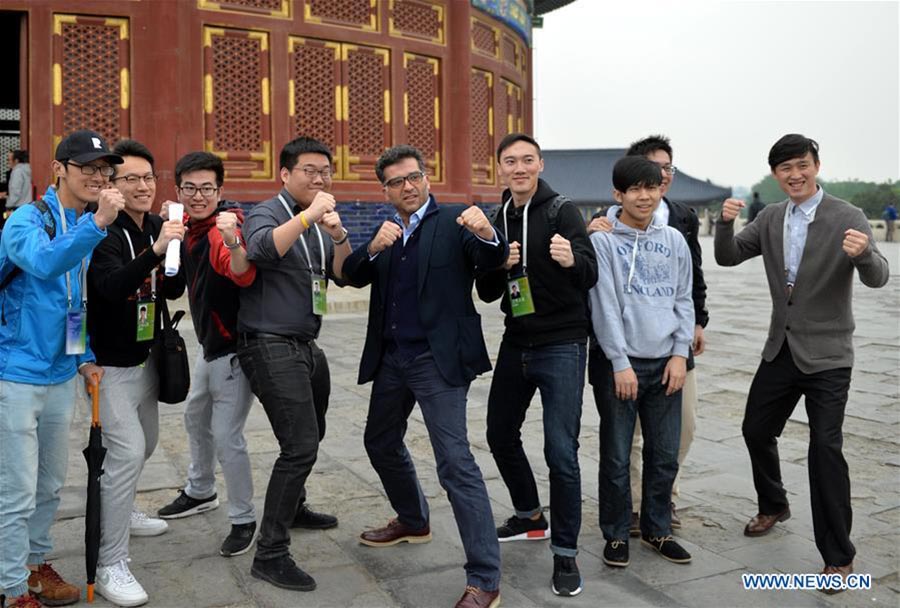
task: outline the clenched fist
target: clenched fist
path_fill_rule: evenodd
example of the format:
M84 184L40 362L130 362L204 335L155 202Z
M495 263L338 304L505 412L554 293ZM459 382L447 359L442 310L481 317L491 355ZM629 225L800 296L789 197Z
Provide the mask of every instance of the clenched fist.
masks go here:
M728 198L723 204L721 215L722 220L725 222L731 222L740 214L740 210L746 206L743 200L732 198Z
M336 202L334 197L329 193L322 191L318 191L309 207L304 211L305 217L308 223L312 224L320 221L326 213L334 211Z
M173 240L184 240L185 227L180 218L167 221L162 224L158 237L152 246L153 251L159 256L163 256L166 252L167 247L169 242ZM226 244L233 241L233 236L231 241L226 240Z
M228 212L220 212L216 218L216 227L222 236L223 240L226 245L234 245L236 241L237 219L236 213Z
M333 240L340 240L344 235L345 230L342 225L342 221L339 215L336 211L329 211L323 215L320 221L322 228L331 236Z
M842 247L849 257L853 258L858 256L865 252L868 247L869 240L867 235L859 231L852 229L845 230L845 237L842 244Z
M104 229L115 221L118 214L125 207L125 200L123 194L114 186L111 185L100 192L98 203L98 208L93 219L100 229Z
M521 259L521 251L520 244L516 241L514 241L509 244L509 254L504 266L506 270L509 270L520 263Z
M456 220L458 224L464 227L469 231L485 240L490 240L494 238L494 230L491 224L483 212L479 207L472 205L467 208Z
M390 220L384 222L368 246L368 252L370 256L374 256L392 245L397 239L401 237L403 232L398 224Z
M575 262L574 256L571 247L571 242L558 234L554 234L550 242L550 257L564 268L570 268L574 266Z

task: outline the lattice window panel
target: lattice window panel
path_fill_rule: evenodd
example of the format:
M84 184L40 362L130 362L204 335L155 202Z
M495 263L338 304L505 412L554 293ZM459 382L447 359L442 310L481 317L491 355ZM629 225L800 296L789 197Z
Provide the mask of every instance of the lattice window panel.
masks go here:
M267 16L289 18L291 15L291 0L197 0L197 6L201 9L220 11L236 12Z
M379 31L378 4L377 0L304 0L304 20L309 23L323 23L337 25L370 31Z
M501 97L505 96L506 100L506 131L503 135L513 132L522 132L524 129L524 117L523 92L521 87L503 78L502 83L503 93Z
M507 81L501 79L495 92L494 103L494 131L497 142L501 141L504 137L510 133L509 120L509 108L510 110L509 98L506 86Z
M420 38L443 45L445 39L444 30L444 6L438 3L413 0L390 0L389 9L389 31L391 35Z
M127 19L102 18L55 14L53 39L53 128L55 143L72 130L88 128L97 131L110 143L130 135L130 120L129 27Z
M341 121L342 117L340 43L292 37L289 44L290 52L291 78L289 84L289 110L295 136L305 135L317 139L334 151L334 179L343 179L341 158L342 146Z
M434 182L440 182L442 178L442 145L440 123L441 89L440 76L440 61L435 58L404 53L404 122L406 129L408 143L421 151L425 159L427 172Z
M499 52L499 42L500 34L498 30L478 19L472 18L471 25L471 48L475 51L491 57L497 57Z
M206 149L223 158L228 178L271 179L272 175L268 37L267 33L233 29L205 27L204 32L204 96Z
M343 71L343 137L344 141L343 162L343 179L377 180L374 171L375 162L384 150L392 145L391 129L390 74L390 53L389 49L350 45L342 45Z
M478 69L472 69L470 77L471 100L470 111L470 133L472 144L472 166L471 181L475 184L495 184L494 140L493 112L493 84L494 78L491 72Z
M501 57L503 61L514 68L518 69L519 65L519 47L513 38L503 33L501 44Z

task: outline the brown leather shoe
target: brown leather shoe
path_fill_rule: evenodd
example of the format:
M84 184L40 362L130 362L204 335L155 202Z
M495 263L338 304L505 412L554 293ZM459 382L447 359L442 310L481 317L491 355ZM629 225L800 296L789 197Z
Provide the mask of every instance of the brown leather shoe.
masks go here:
M681 521L677 514L675 503L671 501L670 505L671 513L671 529L681 529L682 525Z
M486 591L478 587L469 585L467 586L463 595L459 601L455 604L455 608L496 608L500 606L500 593L499 588L494 591Z
M433 539L428 525L421 529L416 530L411 528L400 522L396 519L392 519L385 527L380 528L363 532L360 536L360 543L366 545L376 547L383 547L395 545L402 542L407 542L413 544L430 542Z
M778 522L783 522L790 519L791 515L789 507L785 507L785 509L775 514L770 515L759 513L748 522L744 529L744 535L750 537L756 537L764 535Z
M848 575L853 573L853 562L851 562L844 566L836 566L826 565L823 570L822 574L829 575L836 574L840 575L843 584L847 583L846 579ZM824 587L819 589L822 592L826 594L832 595L843 592L843 588Z
M45 562L39 566L38 570L31 572L28 581L29 590L44 606L62 606L79 602L81 593L80 588L66 582L61 577L52 567L50 563Z

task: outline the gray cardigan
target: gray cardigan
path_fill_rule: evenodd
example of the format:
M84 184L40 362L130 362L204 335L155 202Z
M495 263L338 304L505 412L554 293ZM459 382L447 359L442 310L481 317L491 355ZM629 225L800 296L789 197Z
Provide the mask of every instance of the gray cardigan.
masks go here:
M882 287L889 279L888 263L877 247L867 220L859 208L825 193L810 225L795 284L789 299L786 291L783 232L783 223L789 200L768 206L738 234L734 235L733 222L717 221L714 246L716 262L723 266L733 266L758 255L762 255L773 305L769 334L762 355L766 361L772 361L781 349L783 341L787 339L794 362L801 371L808 374L853 365L852 337L855 326L852 310L853 268L857 269L862 282L869 287ZM850 258L842 249L844 232L851 227L869 236L868 249L855 258Z

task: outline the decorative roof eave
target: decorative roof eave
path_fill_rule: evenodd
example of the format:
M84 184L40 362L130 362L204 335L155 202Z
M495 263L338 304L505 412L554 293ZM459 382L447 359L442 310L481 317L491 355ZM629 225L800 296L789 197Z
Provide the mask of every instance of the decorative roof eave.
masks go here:
M533 0L470 0L473 7L486 13L499 20L508 26L520 36L530 48L531 42L531 35L532 31L530 9Z

